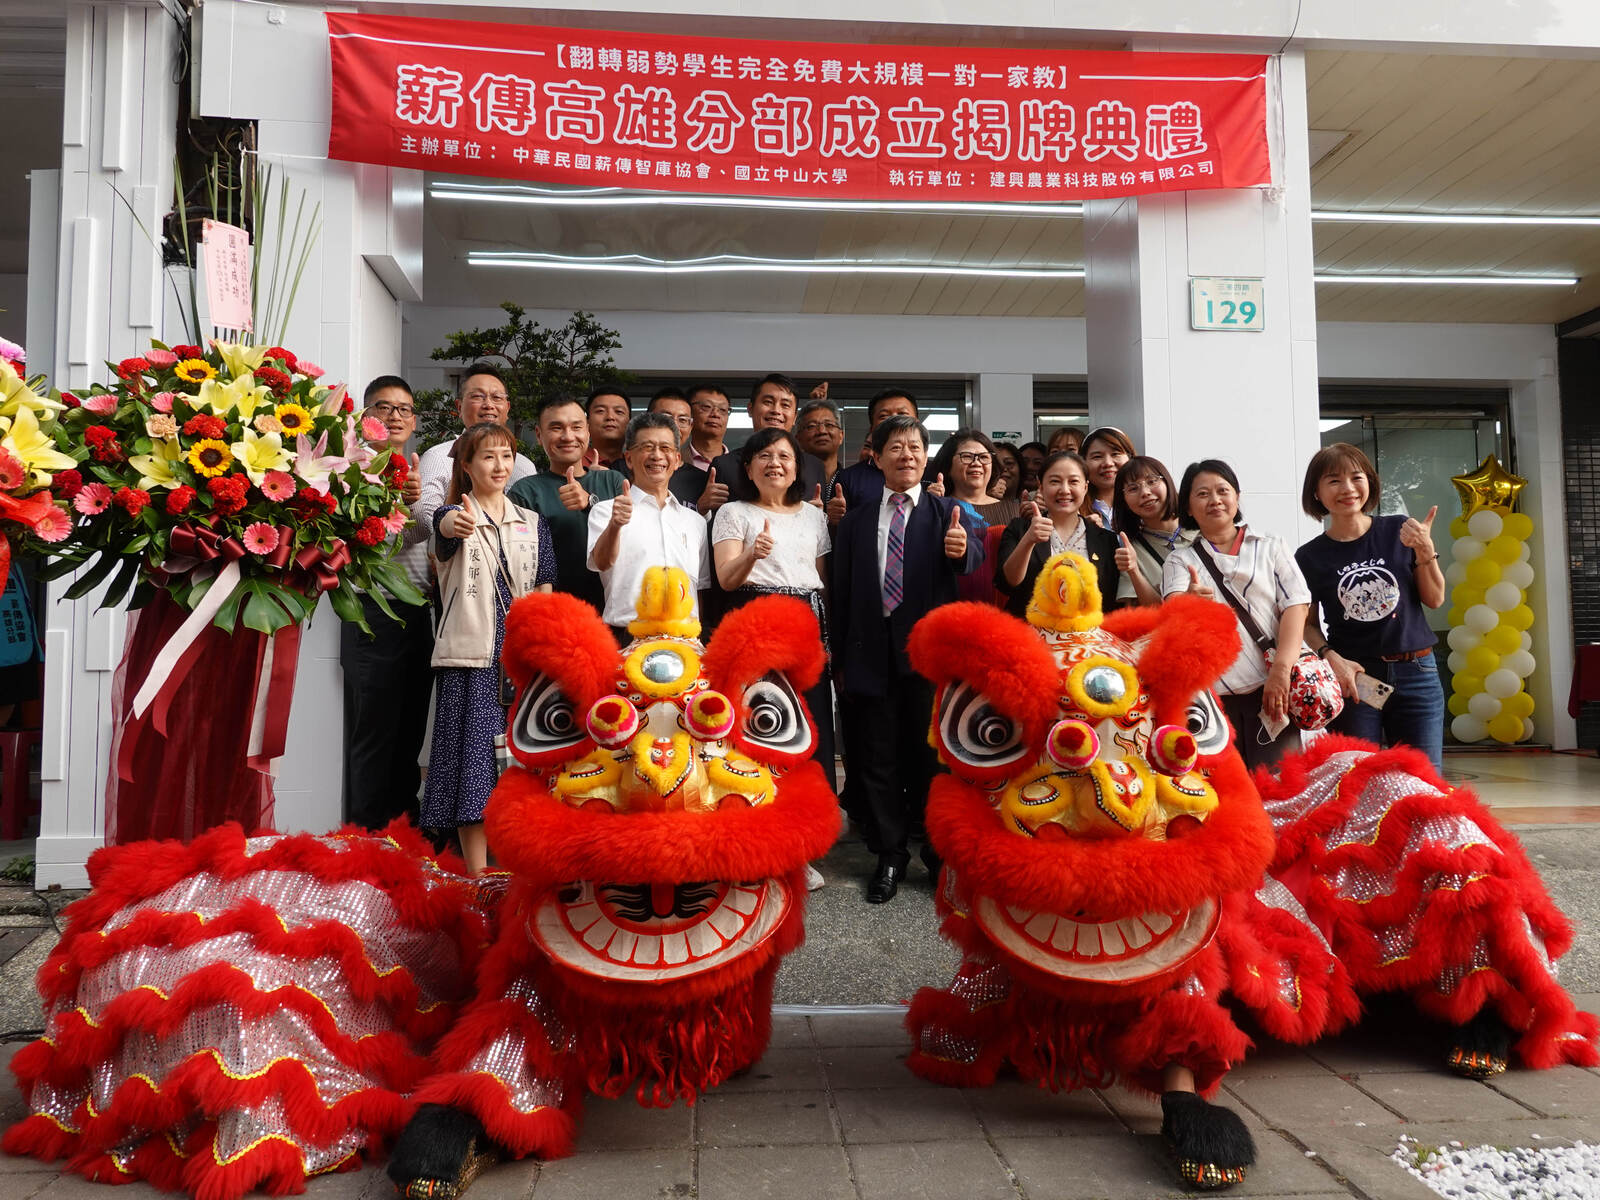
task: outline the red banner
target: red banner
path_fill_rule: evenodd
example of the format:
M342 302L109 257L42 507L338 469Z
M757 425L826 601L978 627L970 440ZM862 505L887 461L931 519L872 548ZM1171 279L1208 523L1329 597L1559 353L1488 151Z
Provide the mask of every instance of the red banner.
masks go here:
M333 92L329 156L341 160L550 183L710 193L890 200L1040 201L1269 184L1264 56L800 43L626 33L328 13Z

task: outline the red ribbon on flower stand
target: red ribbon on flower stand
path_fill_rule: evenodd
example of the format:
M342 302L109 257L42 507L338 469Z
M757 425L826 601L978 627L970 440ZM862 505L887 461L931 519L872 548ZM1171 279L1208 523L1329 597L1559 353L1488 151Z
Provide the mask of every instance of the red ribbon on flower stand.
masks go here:
M301 626L291 623L270 636L241 626L229 633L211 621L240 580L238 561L247 553L236 538L224 537L199 520L173 530L168 564L183 563L189 571L211 561L218 565L217 579L194 611L186 610L162 588L150 604L132 614L125 652L114 678L112 764L107 786L107 841L116 845L149 838L175 838L186 841L225 821L238 821L250 832L271 826L274 761L284 753L301 637ZM283 583L311 593L339 587L339 572L351 559L349 548L339 540L329 552L311 545L291 557L292 531L286 527L266 564L284 572Z

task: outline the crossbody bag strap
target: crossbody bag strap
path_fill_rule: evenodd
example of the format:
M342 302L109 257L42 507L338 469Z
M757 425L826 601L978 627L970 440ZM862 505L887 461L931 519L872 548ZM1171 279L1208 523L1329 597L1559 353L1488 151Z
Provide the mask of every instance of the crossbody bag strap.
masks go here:
M1264 635L1260 627L1223 577L1210 552L1204 544L1204 537L1198 537L1193 544L1198 556L1220 589L1223 597L1236 613L1246 630L1264 653L1270 653L1275 647L1275 643Z

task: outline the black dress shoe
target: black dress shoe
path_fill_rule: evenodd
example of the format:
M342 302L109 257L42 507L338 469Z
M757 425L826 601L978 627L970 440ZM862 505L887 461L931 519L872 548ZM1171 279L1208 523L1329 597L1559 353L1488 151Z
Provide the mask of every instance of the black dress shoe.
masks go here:
M881 904L892 900L897 893L898 885L905 875L906 866L881 861L867 888L867 902L873 904Z

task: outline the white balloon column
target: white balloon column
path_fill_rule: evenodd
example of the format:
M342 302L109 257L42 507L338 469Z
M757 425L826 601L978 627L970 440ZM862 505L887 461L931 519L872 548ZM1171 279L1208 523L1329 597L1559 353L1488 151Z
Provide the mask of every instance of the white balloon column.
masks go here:
M1537 664L1531 652L1534 614L1526 602L1526 591L1535 578L1528 542L1535 528L1530 517L1511 510L1526 481L1505 471L1491 454L1475 471L1452 479L1462 498L1463 516L1451 523L1453 561L1445 575L1452 588L1448 639L1453 692L1448 702L1452 735L1460 742L1478 742L1490 737L1507 746L1533 737L1534 699L1524 688Z

